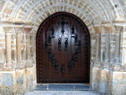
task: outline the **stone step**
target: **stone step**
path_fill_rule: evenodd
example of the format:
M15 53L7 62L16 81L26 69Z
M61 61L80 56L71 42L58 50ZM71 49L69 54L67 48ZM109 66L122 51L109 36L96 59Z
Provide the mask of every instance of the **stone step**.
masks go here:
M101 95L97 93L96 92L88 91L87 91L35 91L31 92L28 92L23 95Z
M54 83L50 84L40 84L36 86L35 91L89 91L90 90L90 86L88 84L78 83L74 84L76 83L71 84L67 84L63 83L64 84L57 84Z

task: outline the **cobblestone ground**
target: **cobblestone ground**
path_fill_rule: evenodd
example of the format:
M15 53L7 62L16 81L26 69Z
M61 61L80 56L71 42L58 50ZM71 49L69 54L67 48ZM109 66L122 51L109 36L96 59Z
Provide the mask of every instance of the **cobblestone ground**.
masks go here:
M35 91L33 92L28 92L24 95L101 95L99 94L94 92L88 91Z

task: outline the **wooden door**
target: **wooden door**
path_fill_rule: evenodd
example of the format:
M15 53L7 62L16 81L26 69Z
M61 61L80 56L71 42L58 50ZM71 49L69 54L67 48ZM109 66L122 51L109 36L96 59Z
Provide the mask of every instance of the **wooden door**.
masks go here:
M55 14L54 14L46 19L42 24L41 24L36 37L36 48L37 54L36 52L37 68L37 79L38 83L65 83L86 82L84 83L89 82L90 56L90 39L89 32L86 26L80 19L73 15L68 13L60 12Z

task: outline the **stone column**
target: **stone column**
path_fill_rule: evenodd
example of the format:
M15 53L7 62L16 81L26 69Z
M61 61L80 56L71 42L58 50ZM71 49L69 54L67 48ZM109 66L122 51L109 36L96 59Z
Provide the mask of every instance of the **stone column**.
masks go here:
M122 65L126 65L126 26L123 26L121 31L120 32L120 59L121 65ZM126 67L126 66L125 66L125 67Z
M110 36L110 62L111 64L115 63L115 56L114 58L115 54L115 47L116 49L115 44L116 44L115 39L116 39L114 31L112 29L112 32Z
M12 60L11 57L11 33L10 32L6 32L5 36L6 42L6 60L7 66L11 65Z
M105 33L102 33L101 36L101 62L103 62L105 58Z
M110 37L109 33L106 33L106 39L105 44L106 42L105 51L105 63L107 63L108 65L110 58L109 59L110 46L109 45Z
M36 33L33 33L34 44L33 53L33 58L35 62L36 60Z
M17 62L20 63L21 61L21 33L17 31L16 34L16 41L17 53Z
M11 49L12 55L12 63L15 64L16 64L17 60L17 56L16 52L17 54L16 47L17 49L16 44L16 36L15 29L14 31L11 36L12 36L12 51ZM14 29L14 28L13 27L13 29Z
M26 60L31 60L31 47L30 49L31 45L30 46L31 43L31 37L30 39L31 33L31 28L24 28L24 32L26 33Z
M0 68L1 70L4 66L6 62L5 53L5 34L4 30L2 26L0 26Z
M115 54L116 63L120 63L120 40L121 42L120 38L120 34L122 33L117 32L116 35L116 47L115 45L116 49Z
M23 29L23 33L22 36L23 38L21 42L22 42L22 60L25 61L26 61L26 43L27 45L26 41L27 43L26 38L26 34Z
M95 55L94 67L98 67L99 69L101 62L101 26L100 25L96 25L95 27L94 25L95 35L95 39L96 41L92 47L95 48L95 53L94 51ZM91 41L92 41L92 40L91 39Z
M30 34L27 34L26 37L27 44L26 45L26 49L27 55L26 56L27 60L30 60Z
M97 33L96 36L96 62L100 62L100 50L99 52L100 48L100 35L101 37L100 33Z
M35 61L36 59L35 60L36 56L35 58L36 51L35 53L36 49L35 51L36 46L36 42L35 44L36 39L35 36L36 38L35 34L31 33L30 36L30 47L31 59Z

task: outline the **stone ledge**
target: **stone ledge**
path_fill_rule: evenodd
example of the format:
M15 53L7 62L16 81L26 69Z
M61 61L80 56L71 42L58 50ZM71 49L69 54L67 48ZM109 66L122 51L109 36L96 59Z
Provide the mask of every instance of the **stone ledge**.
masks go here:
M88 84L80 83L71 83L73 84L68 83L56 84L55 83L53 84L49 83L51 84L43 84L37 85L35 90L38 91L89 91L90 90L90 86Z

